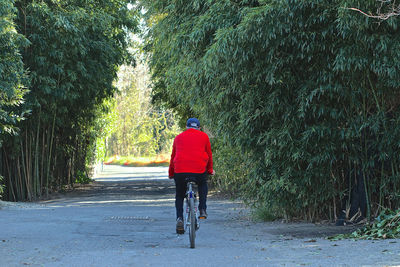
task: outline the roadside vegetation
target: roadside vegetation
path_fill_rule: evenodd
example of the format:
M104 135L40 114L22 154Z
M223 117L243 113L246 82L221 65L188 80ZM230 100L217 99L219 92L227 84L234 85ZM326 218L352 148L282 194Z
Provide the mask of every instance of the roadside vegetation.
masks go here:
M102 116L109 108L109 99L113 98L117 88L112 84L116 79L119 65L132 63L132 56L128 52L129 43L128 32L135 32L138 28L138 10L128 8L128 1L88 0L55 1L29 0L6 0L0 2L0 36L1 40L0 59L0 122L1 130L0 173L3 177L4 192L3 198L10 201L32 200L46 196L51 192L72 184L84 174L88 177L90 164L96 156L96 139L102 135Z
M335 221L340 224L378 220L356 235L383 236L382 228L389 231L385 236L396 236L400 203L400 50L399 19L396 6L385 7L389 1L321 0L300 1L292 0L179 0L157 1L6 0L0 2L0 39L4 45L0 51L0 192L4 199L16 201L37 199L74 182L87 182L90 176L90 167L101 162L134 166L168 165L169 155L173 139L188 117L198 117L211 139L217 176L212 180L215 186L254 207L258 217L266 219L274 218ZM140 31L144 42L132 48L131 35Z
M267 214L288 219L300 219L311 221L326 219L345 223L355 217L354 222L375 217L383 209L397 209L400 203L400 178L399 174L400 152L400 116L399 87L400 77L399 20L396 16L378 21L349 8L355 8L374 13L379 4L376 0L358 1L349 0L327 1L323 0L301 1L286 0L260 1L253 0L241 1L151 1L143 0L148 28L145 49L149 55L152 74L154 102L172 109L183 118L197 116L214 136L212 145L216 155L217 183L256 207L270 210Z
M388 209L383 209L373 222L369 223L363 227L351 233L347 234L341 234L327 238L333 241L337 240L348 239L356 239L354 240L363 239L369 240L382 239L400 239L400 209L395 211Z

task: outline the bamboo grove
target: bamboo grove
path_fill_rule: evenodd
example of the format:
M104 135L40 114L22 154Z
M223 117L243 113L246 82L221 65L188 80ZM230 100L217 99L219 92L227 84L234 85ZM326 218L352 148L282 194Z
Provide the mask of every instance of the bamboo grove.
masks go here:
M375 0L356 1L351 0L169 0L165 1L142 1L147 11L146 18L148 28L146 50L150 58L154 86L152 100L172 108L184 117L195 115L214 133L213 146L215 151L216 169L219 174L215 182L229 191L236 189L248 203L267 208L272 214L289 218L298 217L310 220L327 218L333 220L353 205L369 218L383 207L398 208L400 201L400 179L399 174L400 152L400 48L399 19L395 16L381 22L348 8L355 8L374 13L378 4ZM365 201L365 206L354 203L361 199Z
M137 31L137 12L128 8L128 1L88 0L0 0L0 39L1 43L0 56L0 116L1 136L0 171L5 187L3 198L14 201L23 200L33 200L74 182L77 176L87 173L87 166L93 156L96 137L102 132L102 127L97 118L106 111L105 100L113 96L115 89L113 82L116 78L118 66L133 62L127 51L128 45L128 32Z

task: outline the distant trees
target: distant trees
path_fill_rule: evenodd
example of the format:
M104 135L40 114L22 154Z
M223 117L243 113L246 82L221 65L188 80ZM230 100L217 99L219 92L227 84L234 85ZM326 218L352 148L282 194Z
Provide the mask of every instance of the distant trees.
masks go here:
M147 67L144 63L140 63L135 68L128 66L124 66L120 69L116 86L119 88L119 92L115 94L115 105L112 109L111 113L113 117L112 121L113 125L112 130L107 139L106 146L107 153L127 156L152 156L170 151L173 139L177 133L178 128L175 124L174 117L170 112L160 107L153 107L151 103L151 92L149 76Z
M4 56L3 41L0 52L1 58L0 66L1 78L0 82L9 81L8 94L2 93L2 99L8 101L14 99L15 103L22 100L23 84L30 90L24 97L25 102L21 107L32 112L25 121L18 124L19 134L15 136L2 136L3 143L0 156L0 172L4 177L6 188L6 198L10 200L30 200L74 182L77 172L86 173L87 158L93 155L93 144L100 133L96 118L107 109L104 100L111 98L116 90L112 83L116 77L118 68L121 64L130 62L131 58L127 51L129 41L127 32L136 30L137 22L137 10L129 10L127 4L131 1L85 0L52 1L20 0L14 2L18 11L13 24L12 20L16 10L12 7L13 1L5 0L0 5L1 19L6 21L0 25L10 32L4 35L4 30L0 31L2 41L5 40L8 55ZM8 125L17 118L9 111L9 118L3 125ZM28 72L29 81L23 81L24 67ZM23 48L21 42L26 44L29 40L30 45ZM11 105L1 105L2 109ZM17 32L12 29L14 24ZM7 64L7 60L14 61Z
M216 135L216 164L220 167L218 181L220 185L239 190L249 202L266 207L273 213L288 217L301 217L306 219L325 218L335 219L345 209L360 210L365 217L382 207L398 207L400 203L400 175L398 166L400 162L400 104L399 100L400 90L400 37L397 33L399 21L395 16L380 23L347 9L355 4L354 0L336 1L314 0L309 1L283 0L204 1L200 0L178 1L141 1L147 10L147 20L149 28L147 50L152 59L150 63L154 85L154 99L172 108L184 117L195 113ZM367 9L376 6L376 0L363 1Z

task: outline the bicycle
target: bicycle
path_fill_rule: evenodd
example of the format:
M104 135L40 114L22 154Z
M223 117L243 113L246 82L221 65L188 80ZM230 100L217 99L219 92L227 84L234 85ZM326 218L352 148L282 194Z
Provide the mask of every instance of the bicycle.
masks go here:
M185 232L188 227L189 229L188 233L189 231L190 248L195 248L195 244L196 232L199 228L200 227L199 220L197 219L199 214L198 213L196 193L194 192L193 187L196 183L196 178L192 177L189 177L185 179L187 183L187 190L185 198L186 198L186 214L184 223L185 227Z

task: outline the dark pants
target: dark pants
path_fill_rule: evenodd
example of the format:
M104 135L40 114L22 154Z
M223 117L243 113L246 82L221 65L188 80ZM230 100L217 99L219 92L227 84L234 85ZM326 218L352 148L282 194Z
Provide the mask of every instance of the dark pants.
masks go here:
M207 209L206 203L207 195L208 194L207 175L206 173L199 174L195 173L174 173L174 177L176 188L176 197L175 202L176 212L177 218L183 218L183 202L185 197L187 184L184 178L191 177L196 177L196 182L198 186L199 202L199 209Z

